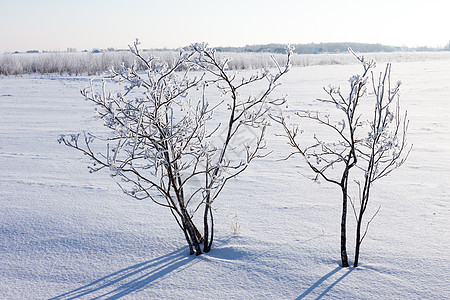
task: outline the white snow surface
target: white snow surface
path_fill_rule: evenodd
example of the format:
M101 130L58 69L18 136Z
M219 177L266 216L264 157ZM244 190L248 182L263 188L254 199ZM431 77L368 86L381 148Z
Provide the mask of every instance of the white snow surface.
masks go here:
M340 268L339 263L340 193L337 187L324 183L314 183L301 174L311 174L300 157L279 161L290 152L286 141L275 135L282 129L274 124L268 132L268 149L274 151L271 155L252 164L250 168L229 183L215 204L215 241L211 252L200 256L189 256L185 240L168 210L148 201L138 201L125 196L106 172L88 173L89 159L77 151L56 143L60 134L87 131L104 132L100 122L94 118L93 106L81 97L79 90L88 84L88 77L34 76L0 77L0 299L206 299L450 299L450 60L393 63L392 78L402 80L401 104L411 119L408 141L415 145L406 164L375 184L369 205L369 214L381 207L362 245L359 268ZM299 109L317 109L319 104L313 100L325 96L322 86L339 83L345 89L348 78L361 70L360 65L295 67L287 74L277 92L288 95L290 112ZM350 264L353 260L355 222L350 210L348 221L348 245Z

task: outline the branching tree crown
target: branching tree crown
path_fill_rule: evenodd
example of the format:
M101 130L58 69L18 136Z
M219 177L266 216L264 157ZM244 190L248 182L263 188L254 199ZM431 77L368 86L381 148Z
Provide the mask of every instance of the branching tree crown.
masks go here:
M325 140L316 134L312 143L305 143L301 137L302 130L299 123L288 123L286 117L280 116L272 116L273 119L281 124L284 130L284 135L293 150L287 159L295 155L301 155L315 175L314 180L322 179L339 186L342 194L341 235L340 247L342 267L349 267L346 245L347 238L346 227L348 201L352 206L357 222L356 234L357 238L356 245L354 266L358 265L360 245L366 234L368 226L372 219L367 224L365 233L361 233L361 226L369 199L369 193L373 182L385 176L404 163L411 149L407 145L406 136L408 125L407 113L401 117L399 102L399 93L400 81L392 87L390 77L391 65L389 64L376 81L373 70L376 66L375 61L357 55L350 49L351 53L356 57L363 67L362 73L351 77L349 81L349 92L345 97L340 87L330 86L324 89L329 98L317 100L325 104L330 104L337 109L335 116L314 111L300 111L295 113L297 117L315 122L318 128L326 129L334 134L334 141ZM350 197L350 186L352 182L356 184L360 194L356 197ZM365 111L362 106L369 106L373 103L372 107ZM359 198L359 204L351 200Z
M144 64L147 69L146 73L138 72L136 65L118 70L111 70L109 75L103 79L101 89L96 88L94 82L81 92L86 99L96 104L96 113L105 126L111 130L112 135L106 138L106 150L99 152L93 149L93 142L99 138L89 133L61 136L59 142L80 151L91 158L94 164L89 169L94 172L107 168L126 194L140 200L148 199L169 209L185 236L191 254L211 251L214 234L213 204L228 181L244 171L252 160L264 156L261 152L265 147L265 130L269 123L266 118L271 106L284 104L285 98L272 100L268 97L279 84L279 80L289 69L292 49L288 47L287 62L282 66L276 64L276 73L265 69L247 78L238 76L237 72L227 70L228 59L217 59L215 50L204 44L195 44L180 52L178 57L172 64L160 63L153 57L147 58L142 55L137 42L130 48L140 64ZM227 122L219 122L212 117L220 109L228 109ZM107 84L112 83L126 83L124 91L112 92L107 89ZM265 86L259 94L244 92L258 82L262 82ZM252 138L245 144L239 143L238 137L250 129ZM210 98L211 88L219 89L223 101ZM203 209L202 221L200 227L195 214Z

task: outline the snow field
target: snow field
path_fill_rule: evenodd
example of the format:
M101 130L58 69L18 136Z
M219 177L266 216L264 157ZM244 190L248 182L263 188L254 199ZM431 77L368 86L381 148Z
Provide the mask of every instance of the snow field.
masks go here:
M411 121L408 140L415 145L407 163L374 186L368 217L381 205L380 212L372 223L361 250L360 268L339 268L340 191L334 185L313 183L302 175L312 175L299 157L280 162L290 151L285 141L277 135L281 129L275 124L268 130L268 150L274 150L269 157L257 161L227 186L215 204L215 241L212 252L198 257L189 256L183 235L167 210L147 201L137 201L125 196L106 172L90 174L87 169L88 160L80 154L57 143L59 134L87 131L105 132L93 115L93 106L82 99L79 90L88 84L88 78L32 75L0 78L0 232L0 299L118 299L185 299L190 298L247 299L444 299L450 297L449 211L450 137L450 59L439 61L393 63L391 78L403 80L401 102ZM286 113L301 109L319 109L319 104L313 100L325 96L321 86L341 84L345 89L349 77L361 70L359 65L294 67L277 90L278 94L288 94L289 104ZM353 260L354 219L350 210L348 218L348 247L350 264Z

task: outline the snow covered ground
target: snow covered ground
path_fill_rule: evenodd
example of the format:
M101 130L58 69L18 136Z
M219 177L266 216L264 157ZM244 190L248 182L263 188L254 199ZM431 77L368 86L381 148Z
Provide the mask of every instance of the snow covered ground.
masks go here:
M184 237L167 210L152 203L127 198L105 172L90 174L87 169L88 159L75 151L57 143L58 136L63 133L104 130L93 117L93 106L82 99L79 89L88 85L88 78L32 75L0 78L0 299L116 299L122 297L133 299L371 299L441 299L450 298L450 102L450 60L394 63L392 78L402 80L401 108L407 109L411 121L408 140L415 147L405 165L374 186L370 207L373 213L381 204L381 209L362 245L359 268L339 268L340 193L333 185L313 183L298 173L309 173L300 158L279 162L289 151L284 140L274 134L282 128L270 128L268 148L275 151L269 157L255 162L249 169L228 185L216 203L216 239L211 252L198 257L189 256ZM346 87L347 78L361 70L358 65L293 68L278 91L289 94L290 110L315 107L314 99L324 96L322 86L339 83ZM349 215L349 258L352 263L354 242L353 217Z

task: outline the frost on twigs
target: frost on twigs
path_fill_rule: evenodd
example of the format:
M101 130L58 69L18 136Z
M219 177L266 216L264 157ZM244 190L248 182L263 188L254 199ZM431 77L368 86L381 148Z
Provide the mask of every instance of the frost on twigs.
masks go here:
M228 71L228 59L218 59L215 50L204 44L193 44L185 50L180 50L179 56L170 64L159 62L155 57L146 57L140 52L138 40L130 48L137 62L128 68L124 66L117 70L112 69L99 86L93 82L81 92L85 99L96 104L95 115L112 134L107 137L103 153L92 149L92 142L97 139L91 134L62 136L59 141L82 152L92 159L91 172L107 168L126 194L140 200L148 199L169 209L184 234L191 253L201 254L211 249L214 231L213 204L227 182L245 170L251 161L266 154L261 152L265 147L265 130L269 123L266 116L271 107L284 103L285 99L271 99L270 95L279 83L279 78L288 71L292 52L288 52L286 63L282 66L278 65L275 73L265 70L244 78L234 71ZM111 91L109 85L119 84L125 88L121 91ZM202 227L198 223L198 218L193 217L202 210ZM258 91L248 92L257 82L261 82ZM146 72L138 72L138 64L146 67ZM227 115L219 120L214 117L219 113Z
M317 100L325 105L329 105L337 110L332 114L324 114L320 112L304 111L297 112L296 116L305 121L309 121L322 131L331 133L326 139L315 134L311 142L305 142L301 135L300 123L289 124L286 117L280 116L273 118L284 127L284 135L293 151L287 158L297 155L301 155L314 174L314 180L324 180L339 186L342 193L341 238L341 262L344 267L349 266L346 245L346 223L348 201L351 205L357 221L355 258L354 267L358 265L360 245L366 234L368 226L372 219L366 225L365 231L361 233L363 217L369 201L369 193L373 182L388 175L395 169L403 164L407 158L411 148L407 146L406 136L408 125L407 114L402 115L400 111L399 98L400 81L392 85L390 76L391 72L391 64L386 65L385 71L376 76L373 70L377 66L374 60L359 56L350 49L350 51L362 65L363 69L361 73L349 78L349 90L346 95L340 87L330 86L324 89L327 97ZM356 190L356 195L349 194Z

